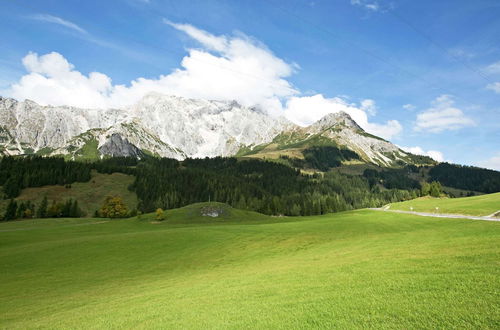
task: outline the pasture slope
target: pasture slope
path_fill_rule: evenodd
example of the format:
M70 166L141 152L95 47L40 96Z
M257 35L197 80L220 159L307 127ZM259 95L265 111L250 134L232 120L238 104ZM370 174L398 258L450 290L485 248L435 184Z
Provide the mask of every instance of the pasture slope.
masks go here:
M120 196L130 211L137 207L137 198L136 194L127 188L135 181L133 176L120 173L104 174L92 171L92 179L88 182L77 182L70 185L71 188L67 188L63 185L50 185L39 187L26 188L22 190L20 195L15 199L19 202L31 201L40 206L42 199L46 196L50 204L52 201L63 202L69 199L76 199L81 209L84 213L86 217L92 217L96 211L101 207L103 202L107 196ZM3 215L8 204L8 200L0 200L0 214Z
M495 193L478 196L458 198L435 198L427 196L408 201L390 204L389 210L396 210L422 212L431 212L480 216L488 216L500 211L500 193Z
M166 212L166 221L156 222L153 214L125 220L81 219L47 219L0 223L0 328L188 328L192 329L251 328L269 329L312 328L465 328L498 329L500 325L500 294L498 288L500 277L500 223L457 219L424 218L412 215L361 210L310 217L270 217L217 204L204 203ZM221 210L221 216L216 218L200 216L207 207Z

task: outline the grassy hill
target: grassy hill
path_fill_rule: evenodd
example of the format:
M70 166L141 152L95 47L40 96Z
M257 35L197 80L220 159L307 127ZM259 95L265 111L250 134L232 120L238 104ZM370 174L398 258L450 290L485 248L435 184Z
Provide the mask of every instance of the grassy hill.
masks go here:
M455 198L435 198L427 196L408 201L390 204L390 209L409 211L411 207L414 211L423 212L436 212L436 207L439 207L438 212L442 213L459 214L484 216L489 215L500 210L500 193L495 193L493 194L489 194L471 197Z
M47 219L0 223L0 316L0 328L282 328L498 328L500 321L500 295L498 291L500 276L500 223L454 219L424 218L410 215L362 210L312 217L269 217L216 204L203 203L166 212L166 221L155 223L153 214L125 220L81 219ZM207 207L223 210L220 217L202 217Z
M206 202L204 203L196 203L178 209L166 210L164 214L165 221L157 221L155 213L141 215L138 220L144 221L148 221L168 226L175 224L199 224L244 223L252 223L273 222L273 219L289 219L285 217L274 217L251 211L237 209L223 203L213 202L210 203Z
M137 208L137 197L135 193L128 190L128 186L134 182L133 176L120 173L106 174L102 174L92 170L92 179L88 182L78 182L71 184L71 188L67 188L62 185L51 185L34 188L24 188L16 200L21 201L33 201L37 206L46 195L50 203L53 199L57 202L66 200L71 198L77 200L81 209L84 211L87 217L93 216L94 212L101 207L104 200L107 196L121 196L124 202L130 210ZM0 200L0 214L3 214L9 200Z

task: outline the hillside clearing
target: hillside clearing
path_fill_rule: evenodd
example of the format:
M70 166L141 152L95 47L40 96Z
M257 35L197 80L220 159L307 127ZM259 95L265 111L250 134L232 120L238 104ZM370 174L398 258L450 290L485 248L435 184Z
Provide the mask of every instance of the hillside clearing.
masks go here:
M71 188L67 188L62 185L51 185L33 188L26 188L22 190L20 195L15 199L18 201L31 201L38 205L46 195L50 203L53 199L57 202L62 202L68 199L76 199L80 207L87 217L92 217L95 211L99 209L107 196L120 196L129 210L136 209L138 200L135 193L128 190L128 186L134 182L134 177L123 173L103 174L92 170L92 176L90 182L77 182L70 184ZM3 199L0 203L0 212L3 213L9 201Z

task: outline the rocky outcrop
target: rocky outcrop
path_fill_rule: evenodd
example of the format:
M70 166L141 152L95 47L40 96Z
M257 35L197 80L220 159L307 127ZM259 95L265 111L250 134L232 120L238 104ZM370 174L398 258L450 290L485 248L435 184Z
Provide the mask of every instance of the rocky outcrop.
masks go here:
M104 156L108 156L117 157L121 156L124 157L129 157L142 158L144 155L144 153L134 145L130 143L127 139L123 139L119 134L115 133L109 137L103 145L98 148L100 154Z

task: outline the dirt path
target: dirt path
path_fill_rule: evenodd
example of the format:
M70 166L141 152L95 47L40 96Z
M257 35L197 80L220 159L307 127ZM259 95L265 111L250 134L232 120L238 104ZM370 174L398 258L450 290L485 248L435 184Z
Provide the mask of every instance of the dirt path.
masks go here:
M500 210L497 211L487 216L488 217L499 217L500 215Z
M500 221L500 218L496 218L492 216L474 216L457 214L435 213L421 212L409 211L395 210L391 210L386 207L382 208L369 208L372 210L386 212L402 213L406 214L410 214L429 217L447 218L451 218L470 219L475 220L496 221Z

